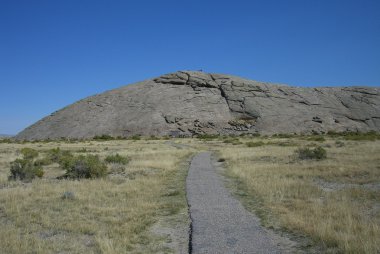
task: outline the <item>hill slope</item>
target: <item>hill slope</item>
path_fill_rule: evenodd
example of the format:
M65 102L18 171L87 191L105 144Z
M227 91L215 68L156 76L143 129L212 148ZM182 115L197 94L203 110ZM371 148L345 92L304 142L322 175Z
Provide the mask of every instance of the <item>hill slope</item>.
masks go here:
M189 71L180 71L149 80L126 86L100 94L86 98L64 108L46 117L19 133L15 138L22 139L88 138L98 135L126 136L137 135L183 135L187 136L204 133L221 134L262 133L268 134L277 133L302 133L336 131L380 131L380 88L358 87L343 87L303 88L286 86L248 80L233 76Z

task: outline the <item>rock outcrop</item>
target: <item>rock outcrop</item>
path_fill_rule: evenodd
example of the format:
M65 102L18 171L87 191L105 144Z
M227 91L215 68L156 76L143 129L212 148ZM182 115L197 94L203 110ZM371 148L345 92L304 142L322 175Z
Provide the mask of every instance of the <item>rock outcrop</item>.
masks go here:
M349 131L380 131L380 87L339 87L305 88L259 82L233 76L189 71L180 71L153 79L126 86L83 99L44 118L18 134L16 138L25 140L68 138L90 138L98 135L124 136L140 135L173 136L190 136L198 134L227 134L258 133L266 134L283 133L305 133L334 131L338 132Z

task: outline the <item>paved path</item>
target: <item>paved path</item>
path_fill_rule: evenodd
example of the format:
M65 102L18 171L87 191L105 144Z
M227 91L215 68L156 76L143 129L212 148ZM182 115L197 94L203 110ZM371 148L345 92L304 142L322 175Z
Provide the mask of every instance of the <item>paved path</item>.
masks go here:
M217 254L226 253L284 253L279 249L273 235L261 227L258 218L244 209L240 202L235 199L224 186L223 178L217 172L211 161L211 153L207 152L202 152L195 156L192 160L186 184L188 202L190 206L190 213L192 221L192 239L191 243L192 253L213 253Z

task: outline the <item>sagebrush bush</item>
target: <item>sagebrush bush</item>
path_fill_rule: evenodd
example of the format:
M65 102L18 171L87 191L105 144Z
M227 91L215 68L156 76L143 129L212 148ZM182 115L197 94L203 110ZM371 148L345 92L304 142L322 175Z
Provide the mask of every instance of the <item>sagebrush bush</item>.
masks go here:
M93 140L100 141L115 140L115 138L109 135L104 134L99 136L95 136L94 135Z
M295 151L299 159L304 160L308 159L312 159L321 160L327 158L327 151L323 148L319 146L313 149L307 148L300 148Z
M341 147L345 146L345 143L339 140L338 139L335 143L336 147Z
M69 191L65 191L62 195L61 198L65 200L73 200L75 199L75 195L74 192Z
M43 157L45 158L38 159L34 161L34 165L37 166L44 166L52 164L52 161L47 157Z
M41 166L36 166L33 161L34 160L26 159L16 159L15 161L11 162L10 169L11 176L10 174L9 179L10 180L31 180L37 177L41 178L44 174L44 171L43 171Z
M30 148L22 148L20 151L20 152L22 155L24 159L30 160L34 159L38 157L39 153L37 150Z
M215 134L200 134L202 135L197 135L197 137L198 139L209 140L215 139L219 137L219 135Z
M122 156L118 154L114 154L116 155L110 155L105 158L105 162L110 163L114 163L126 165L129 161L129 158Z
M344 137L342 138L346 140L361 141L372 141L379 140L380 138L380 133L375 131L363 132L336 132L330 131L326 134L332 137Z
M282 138L292 138L297 136L298 135L294 134L280 133L278 134L274 134L273 137Z
M306 139L312 141L324 142L326 140L323 136L319 135L315 135L313 136L310 137Z
M265 143L261 141L257 141L259 142L247 142L246 145L248 147L257 147L265 145Z
M71 152L66 150L62 150L59 148L53 148L55 149L50 149L47 153L47 158L53 162L56 163L60 164L62 168L66 169L70 167L74 156Z
M135 140L141 140L141 136L139 135L135 135L128 138L128 139L133 140L137 141Z
M105 176L107 173L107 167L104 162L101 161L98 156L92 155L81 155L70 158L66 165L65 164L66 172L65 177L74 179L89 178L97 178Z

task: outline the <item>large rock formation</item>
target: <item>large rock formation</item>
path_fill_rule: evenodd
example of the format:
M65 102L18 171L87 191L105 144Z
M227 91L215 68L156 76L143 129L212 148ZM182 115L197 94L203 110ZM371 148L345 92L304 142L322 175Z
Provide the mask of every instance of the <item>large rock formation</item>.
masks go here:
M181 71L127 86L83 99L44 118L18 134L15 138L24 139L88 138L104 134L114 136L148 135L164 136L162 135L187 136L204 133L213 134L225 134L258 133L268 134L279 133L303 133L337 131L380 131L380 88L358 87L341 87L303 88L259 82L226 75L187 71Z

